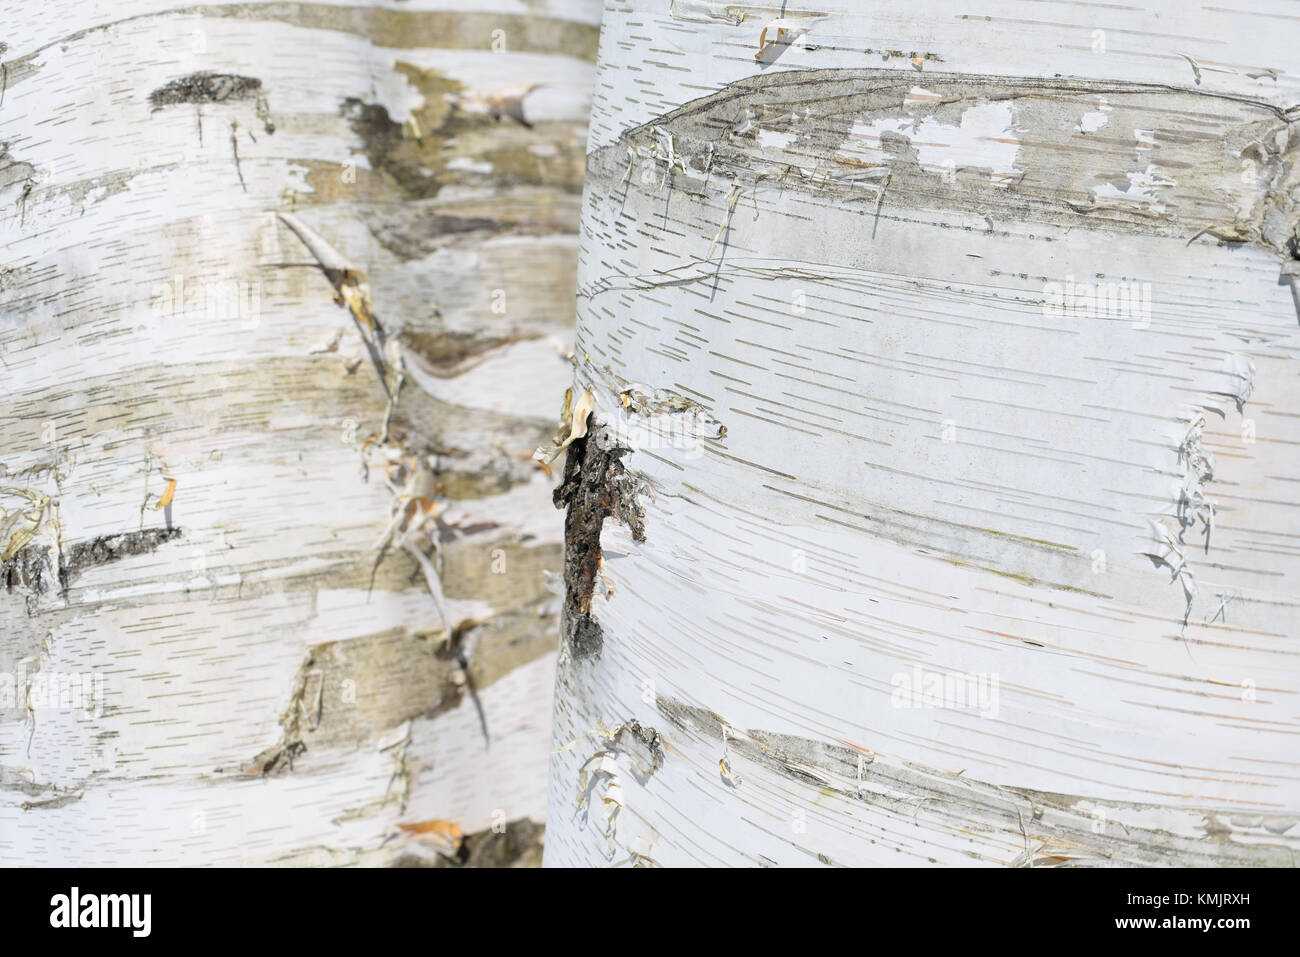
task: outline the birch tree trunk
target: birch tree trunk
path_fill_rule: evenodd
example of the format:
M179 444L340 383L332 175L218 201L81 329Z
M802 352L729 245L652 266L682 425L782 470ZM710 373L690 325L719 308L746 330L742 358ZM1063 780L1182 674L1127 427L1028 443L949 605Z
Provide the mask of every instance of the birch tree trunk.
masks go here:
M542 574L562 567L561 525L549 502L553 482L529 458L552 425L555 400L569 378L575 235L599 10L585 0L256 3L178 7L154 1L7 3L0 32L0 169L3 416L0 435L0 864L527 863L539 860L559 603Z
M891 0L763 7L698 0L609 0L604 11L581 228L576 391L594 408L571 448L558 500L567 510L566 599L545 856L546 864L774 865L1292 865L1300 841L1296 735L1300 728L1300 455L1300 333L1296 299L1300 13L1280 1L1245 8Z

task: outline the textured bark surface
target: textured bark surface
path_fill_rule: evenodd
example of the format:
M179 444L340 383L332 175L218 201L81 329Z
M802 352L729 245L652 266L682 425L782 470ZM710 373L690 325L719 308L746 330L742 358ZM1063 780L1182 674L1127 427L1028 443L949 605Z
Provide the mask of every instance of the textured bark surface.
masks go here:
M569 377L577 219L599 9L589 2L262 3L185 6L128 0L116 4L8 3L0 21L0 372L4 397L0 439L0 862L11 864L537 863L542 823L559 600L543 578L562 569L561 522L549 504L554 480L530 461Z
M1300 839L1296 736L1300 728L1300 510L1300 330L1295 283L1299 192L1297 14L1284 2L1239 9L1020 2L828 4L771 8L697 0L608 2L597 68L580 251L577 384L596 396L590 428L617 457L621 482L640 482L640 541L609 506L588 548L600 557L585 629L566 633L558 678L546 858L547 864L1293 864Z

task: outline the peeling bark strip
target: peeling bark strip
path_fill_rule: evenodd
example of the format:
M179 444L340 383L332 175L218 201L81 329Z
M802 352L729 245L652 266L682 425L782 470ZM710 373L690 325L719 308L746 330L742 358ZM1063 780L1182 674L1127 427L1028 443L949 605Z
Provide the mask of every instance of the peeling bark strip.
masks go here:
M1063 19L1026 0L991 0L974 15L902 0L827 5L756 17L721 4L621 0L606 7L583 214L575 385L596 397L593 414L628 451L617 462L646 486L647 542L608 522L594 607L603 639L599 671L561 660L557 686L547 864L576 867L635 859L670 865L1289 864L1300 847L1300 777L1291 758L1300 724L1300 511L1293 506L1300 477L1300 325L1291 291L1300 200L1300 60L1288 33L1259 27L1294 15L1272 0L1252 12L1094 5ZM572 787L589 755L567 744L629 719L662 731L666 762L647 782L606 767L605 814L586 814ZM692 415L688 443L671 440L682 413L648 413L642 397L670 392L698 404L725 432Z
M635 541L645 542L643 515L635 501L636 490L634 480L627 476L619 459L629 451L609 443L602 429L597 425L589 429L586 435L573 441L567 452L563 477L553 496L556 508L566 508L564 578L566 591L562 631L572 656L581 660L599 656L603 645L603 632L591 609L593 594L602 565L601 532L605 519L612 516L627 525Z

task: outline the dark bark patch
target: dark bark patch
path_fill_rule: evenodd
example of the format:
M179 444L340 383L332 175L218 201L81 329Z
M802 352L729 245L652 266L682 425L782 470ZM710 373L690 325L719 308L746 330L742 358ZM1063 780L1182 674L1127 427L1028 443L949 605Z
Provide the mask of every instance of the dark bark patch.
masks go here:
M88 568L115 562L129 556L152 553L163 544L181 537L182 531L180 527L143 529L136 532L97 537L86 541L73 543L65 552L60 569L60 577L65 589L72 579Z
M593 426L586 437L575 440L568 449L562 482L552 496L557 508L567 507L565 523L565 568L566 597L562 621L562 629L573 657L580 659L598 657L603 645L603 631L591 613L591 602L602 559L600 536L605 519L612 516L628 525L635 541L645 542L644 513L636 501L636 480L627 474L620 460L629 450L612 445L602 445L600 427Z
M266 132L273 134L275 127L269 116L269 110L260 79L240 75L200 71L171 81L153 90L149 95L151 110L155 112L167 106L182 104L212 104L245 101L253 101L256 105L258 117L262 120Z
M61 556L57 577L59 587L66 592L72 581L86 569L118 561L129 556L152 553L163 544L182 536L182 528L146 528L135 532L102 536L74 543L66 547ZM0 583L10 592L20 586L35 595L46 594L55 583L47 545L29 544L18 551L7 561L0 564Z
M256 99L261 93L262 85L259 79L232 74L221 74L202 71L185 76L169 82L151 92L149 97L152 108L156 110L168 105L184 103L216 103L238 100Z

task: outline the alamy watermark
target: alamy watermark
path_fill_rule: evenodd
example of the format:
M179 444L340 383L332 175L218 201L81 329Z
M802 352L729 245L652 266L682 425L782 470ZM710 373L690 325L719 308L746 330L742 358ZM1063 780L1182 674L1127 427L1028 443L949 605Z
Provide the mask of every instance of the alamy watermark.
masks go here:
M891 684L895 689L891 696L891 706L902 709L927 708L974 711L984 718L995 718L998 712L999 680L997 675L985 673L970 674L929 671L914 665L909 672L898 672L891 677Z
M82 711L87 717L99 718L103 715L104 699L104 674L94 672L61 672L40 670L30 673L21 665L15 672L0 672L0 711L18 709L31 712L46 710Z
M177 318L237 321L243 330L253 330L259 325L261 316L261 282L230 278L197 280L177 274L168 282L155 283L151 289L151 311L156 318Z
M1146 329L1151 325L1152 302L1152 288L1150 283L1133 281L1076 283L1073 276L1066 276L1064 282L1049 282L1043 285L1043 315L1056 318L1119 319L1131 321L1134 329Z
M634 419L626 423L620 423L616 430L619 441L634 449L672 451L680 453L681 457L688 460L698 458L704 454L705 444L700 436L700 427L690 414L656 415L652 420Z
M109 894L82 893L79 887L73 886L68 894L57 894L51 897L50 926L54 928L129 928L135 938L148 937L151 932L151 893Z

